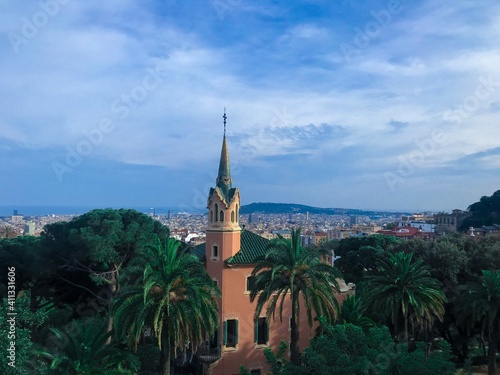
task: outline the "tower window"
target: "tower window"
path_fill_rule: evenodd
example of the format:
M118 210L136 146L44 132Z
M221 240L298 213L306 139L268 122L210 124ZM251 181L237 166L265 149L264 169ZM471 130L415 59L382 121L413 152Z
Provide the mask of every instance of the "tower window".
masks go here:
M217 223L218 219L218 204L216 203L214 207L215 209L215 220Z
M224 213L221 209L220 214L220 221L223 222L224 222Z
M218 245L213 245L212 248L212 259L216 258L217 260L219 257L219 252Z
M240 205L236 204L236 223L238 223L239 217L239 206Z
M231 222L234 223L235 221L235 216L234 211L231 211Z
M210 214L210 223L214 222L213 221L213 212L211 209Z

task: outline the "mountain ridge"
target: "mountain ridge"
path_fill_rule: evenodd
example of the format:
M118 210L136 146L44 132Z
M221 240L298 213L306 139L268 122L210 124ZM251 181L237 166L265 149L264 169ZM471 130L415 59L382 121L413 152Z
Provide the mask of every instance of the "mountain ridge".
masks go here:
M348 208L324 208L292 203L255 202L250 204L241 206L240 210L240 214L264 213L265 214L295 214L304 213L315 214L338 215L360 215L374 217L399 215L408 214L407 212L394 211L388 212L390 211L365 210Z

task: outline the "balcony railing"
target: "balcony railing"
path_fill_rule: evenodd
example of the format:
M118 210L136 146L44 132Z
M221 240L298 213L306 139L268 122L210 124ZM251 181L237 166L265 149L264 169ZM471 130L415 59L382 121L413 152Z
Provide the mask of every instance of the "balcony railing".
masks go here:
M196 355L196 356L200 362L204 363L209 364L213 363L221 358L221 344L219 344L215 347L212 346L208 343L204 343L206 344L201 344L198 348Z

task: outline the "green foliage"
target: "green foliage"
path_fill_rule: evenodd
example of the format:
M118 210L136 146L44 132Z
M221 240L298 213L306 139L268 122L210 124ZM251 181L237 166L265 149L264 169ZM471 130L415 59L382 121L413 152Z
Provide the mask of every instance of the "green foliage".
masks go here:
M323 334L311 340L311 346L305 349L303 359L306 374L334 374L345 375L369 373L371 369L383 370L380 365L378 357L384 347L390 348L393 346L391 337L388 332L370 330L370 334L365 334L362 328L350 324L342 325L330 326L322 322ZM373 341L373 336L377 336L377 341ZM383 363L385 366L385 357ZM375 330L381 330L377 328Z
M440 281L449 285L457 285L459 280L467 266L469 258L465 248L465 243L467 240L463 235L448 235L439 238L433 241L428 241L417 238L404 242L397 246L395 250L399 252L404 252L409 254L413 254L416 259L421 259L429 268L432 277L440 280Z
M30 308L36 307L36 299L41 300L43 298L52 300L51 292L57 283L54 276L58 273L58 265L57 260L53 255L52 250L44 246L40 238L32 236L21 236L10 239L4 239L0 240L0 264L16 268L16 286L18 290L30 290L32 299L30 304ZM5 296L6 286L6 279L2 278L0 281L0 293Z
M338 289L337 278L342 276L336 268L322 262L320 255L313 247L301 248L300 230L292 230L291 239L287 239L280 237L271 241L265 255L256 259L257 265L251 274L256 278L251 286L250 297L251 301L257 300L255 318L259 317L263 308L267 305L266 316L268 320L277 312L281 320L285 299L290 297L292 306L291 313L291 361L297 364L299 360L298 344L299 340L299 295L304 298L309 326L313 325L313 312L318 316L325 316L333 323L338 313L338 303L334 294Z
M271 348L265 348L264 353L266 360L266 362L269 366L271 371L270 375L280 375L289 362L287 357L288 345L286 341L281 341L276 354L274 354Z
M455 302L455 309L458 319L458 323L466 326L470 330L474 324L479 324L489 343L488 354L488 361L489 373L494 373L495 364L496 362L497 344L500 337L500 270L490 271L484 270L480 282L471 282L467 283L460 288L461 293L457 298Z
M346 282L352 282L356 284L360 282L366 272L375 269L377 259L386 256L392 248L403 242L403 241L392 236L378 235L379 234L366 237L352 237L341 240L335 250L335 255L341 257L335 261L335 266L339 268L343 275Z
M457 370L454 364L451 360L451 352L449 344L445 342L441 342L436 349L427 354L426 344L422 342L416 342L416 350L408 351L406 344L400 344L398 347L398 355L392 373L404 375L433 375L437 374L444 375L455 375Z
M145 250L144 256L146 261L141 284L123 291L114 304L114 323L117 331L121 337L128 338L129 345L136 348L145 327L152 326L161 351L163 372L168 375L171 355L177 357L178 352L185 353L188 349L195 350L199 344L213 334L218 327L219 322L217 302L216 298L220 296L220 292L214 284L197 258L181 247L181 242L168 237L163 247L158 238L155 246L148 246Z
M137 350L137 354L141 363L141 373L153 373L157 372L160 367L160 351L158 347L155 343L149 343L139 344Z
M443 319L446 297L440 288L442 283L430 276L430 271L420 258L413 263L413 254L405 254L400 252L395 254L390 254L388 259L378 259L377 264L377 270L370 273L366 278L365 295L367 305L371 311L379 311L385 316L390 318L397 333L400 327L398 323L401 316L404 321L404 330L405 338L408 338L408 321L412 320L422 325L424 319L428 322L433 322L434 318Z
M366 308L363 304L363 302L359 296L348 296L342 303L340 307L340 312L336 321L337 324L352 324L360 327L366 330L375 326L375 322L371 319L365 315Z
M51 333L44 349L38 352L39 357L47 359L52 373L57 374L105 374L112 373L133 375L140 367L140 362L134 354L119 347L117 343L107 343L112 333L107 331L107 322L94 317L89 319L74 320L67 330L51 329Z
M4 298L0 307L0 339L0 346L2 349L2 354L0 357L0 373L7 375L22 375L43 374L45 369L43 365L37 362L33 357L34 349L34 344L31 337L31 330L42 325L46 320L50 313L51 307L49 306L34 312L30 312L30 296L29 292L21 292L16 299L15 304L15 316L10 316L6 313L12 312L9 308L8 298ZM11 347L11 342L14 342L15 358L9 358L10 353L6 350ZM15 328L15 336L12 336L14 333L10 328L12 323ZM8 364L13 363L15 367Z
M460 228L463 232L472 226L477 228L486 225L496 224L500 223L500 189L492 194L492 196L485 196L481 197L479 201L474 203L468 207L468 211L469 211L471 215L465 219Z
M323 334L311 340L311 345L304 350L303 363L299 372L292 372L287 364L288 369L279 374L295 373L327 375L331 374L342 375L355 375L359 374L388 375L396 374L407 375L429 375L433 374L454 375L456 370L451 358L449 347L446 343L430 353L426 352L424 343L416 343L416 350L409 351L406 344L395 344L387 327L370 328L367 332L360 327L349 324L332 326L321 320Z

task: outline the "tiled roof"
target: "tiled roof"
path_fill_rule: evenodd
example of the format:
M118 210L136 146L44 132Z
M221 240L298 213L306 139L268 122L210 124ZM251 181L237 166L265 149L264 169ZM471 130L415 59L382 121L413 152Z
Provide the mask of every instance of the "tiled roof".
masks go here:
M233 256L229 258L226 262L228 265L243 264L253 264L256 257L260 256L265 254L269 243L269 240L262 237L250 231L246 230L242 230L241 235L241 249Z
M225 191L218 186L215 188L210 188L210 191L208 197L209 201L210 199L216 190L218 194L218 195L221 200L226 206L227 207L231 204L235 196L235 194L237 190L237 188L230 188L229 190Z

